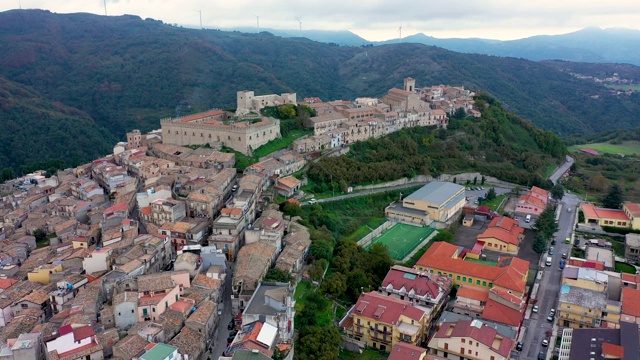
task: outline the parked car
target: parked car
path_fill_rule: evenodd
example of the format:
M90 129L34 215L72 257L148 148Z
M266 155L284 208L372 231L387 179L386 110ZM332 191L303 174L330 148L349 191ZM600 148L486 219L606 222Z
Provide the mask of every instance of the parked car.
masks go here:
M541 344L543 347L547 347L549 344L549 340L547 339L543 339Z
M547 317L547 321L549 322L553 322L554 318L555 317L551 314L550 313Z
M552 239L551 244L552 245L556 245L557 242L556 239Z
M550 310L550 314L554 316L555 316L556 310L557 309L553 308L551 309Z
M234 320L230 320L230 321L227 326L228 331L229 330L233 330L235 328L235 324Z
M520 342L518 342L516 346L516 350L518 351L522 351L523 347L523 344Z
M314 198L311 199L307 202L311 205L315 204L315 203L318 201Z
M559 266L559 267L561 270L565 268L566 264L566 261L565 260L561 260Z
M567 259L568 256L567 253L563 253L562 255L562 259Z
M548 254L551 255L553 255L554 251L554 247L550 247L548 250Z
M546 353L541 351L542 352L539 352L537 359L540 360L545 360L546 358Z
M229 337L235 337L235 336L238 332L238 330L233 330L229 333Z

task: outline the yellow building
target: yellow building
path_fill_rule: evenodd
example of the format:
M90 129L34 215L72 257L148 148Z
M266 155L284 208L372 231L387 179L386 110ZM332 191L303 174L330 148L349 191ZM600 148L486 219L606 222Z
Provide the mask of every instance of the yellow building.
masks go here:
M557 316L558 325L563 327L578 328L598 328L604 325L609 328L618 328L621 308L620 303L616 301L608 300L606 292L588 289L575 286L565 285L561 286ZM606 320L606 323L602 322Z
M593 204L581 203L580 208L584 215L585 223L594 225L627 228L631 227L631 220L623 210L615 209L600 208L596 207Z
M640 230L640 204L636 203L629 202L625 202L622 208L623 212L627 215L630 220L630 227L636 230Z
M397 201L388 206L385 210L385 216L393 220L415 223L421 225L427 224L433 221L445 223L449 220L462 209L466 201L463 186L448 182L441 182L435 181L427 184L415 192L404 198L401 202Z
M526 281L529 269L529 262L515 257L502 257L495 266L464 260L466 249L444 242L435 242L416 263L416 268L420 271L426 271L431 273L451 277L454 286L471 285L487 288L493 288L504 289L516 296L524 296L526 288Z
M455 322L444 322L439 325L439 329L429 342L429 353L439 358L485 360L505 360L510 359L510 354L515 346L515 341L501 334L495 329L485 324L479 320L475 319L473 320L463 320Z
M62 272L62 265L48 264L44 264L46 265L41 265L34 269L28 273L28 280L34 282L40 283L45 285L50 283L50 275L55 273Z
M355 305L339 324L349 336L365 343L372 348L390 352L394 345L401 342L418 346L425 340L429 325L426 320L429 318L428 309L420 306L415 306L409 301L397 299L376 292L362 293Z

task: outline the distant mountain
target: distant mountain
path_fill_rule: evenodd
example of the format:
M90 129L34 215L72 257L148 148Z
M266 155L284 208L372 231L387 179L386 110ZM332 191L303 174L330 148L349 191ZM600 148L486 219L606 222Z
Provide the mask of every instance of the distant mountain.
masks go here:
M590 27L575 32L561 35L542 35L517 40L505 41L481 39L476 38L462 39L457 38L443 39L431 37L421 33L403 38L402 43L410 42L436 46L458 52L484 54L497 56L523 58L536 61L541 60L560 60L597 63L626 63L640 65L640 30L622 29L615 28L605 29ZM373 43L379 45L397 43L399 39L389 39L391 40Z
M547 64L518 59L452 52L438 47L407 43L370 47L335 46L298 37L284 38L265 32L259 34L179 28L151 19L143 20L135 16L100 16L89 14L58 14L37 10L13 10L0 13L0 73L16 91L10 92L14 102L28 108L49 109L55 105L64 109L55 112L61 131L52 131L60 140L52 146L39 146L40 155L32 155L34 144L49 144L48 132L31 132L14 142L0 144L0 168L36 161L36 157L86 161L112 150L112 145L129 130L136 128L145 131L159 128L159 118L187 114L215 107L228 109L236 107L236 91L247 89L259 94L296 92L299 98L317 96L325 100L352 99L362 96L382 96L390 87L400 87L405 76L417 78L418 86L441 84L462 85L468 88L486 91L498 99L504 107L531 121L535 125L562 135L591 133L615 128L630 129L639 126L640 100L638 94L615 96L607 88L592 81L582 80ZM30 109L30 119L17 123L27 129L39 129L38 124L49 124L38 114L44 111ZM0 127L14 121L3 112L0 116ZM62 138L64 130L75 136ZM4 139L11 139L11 133L3 132Z
M260 28L260 32L266 32L284 38L299 37L303 37L314 41L339 45L344 46L359 46L372 43L350 31L344 30L310 30L286 29ZM238 28L223 29L221 30L238 31L245 33L258 33L257 29L253 27L236 27Z

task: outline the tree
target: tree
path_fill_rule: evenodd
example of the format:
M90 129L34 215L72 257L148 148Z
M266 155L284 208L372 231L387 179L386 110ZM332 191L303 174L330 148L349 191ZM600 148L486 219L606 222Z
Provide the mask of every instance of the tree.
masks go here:
M323 259L319 259L315 261L314 261L312 265L309 269L309 273L312 279L316 281L322 280L321 279L325 270L328 265L329 264L327 260Z
M610 188L608 194L603 198L602 203L605 208L616 209L620 209L624 201L622 190L618 184L613 184Z
M36 243L41 244L39 243L43 243L47 238L47 235L45 231L39 228L37 229L35 229L32 234L36 239Z
M289 273L278 268L273 268L268 271L265 277L265 281L269 281L285 283L292 282L293 278L290 273Z
M477 179L478 181L477 177L478 176L474 177L473 181L473 185L476 185L477 183Z
M487 193L486 198L487 200L491 200L495 199L497 195L495 190L492 186Z
M562 199L564 195L564 191L563 187L559 184L555 184L551 189L550 192L552 197L557 200L561 200Z
M598 191L604 191L607 187L609 185L609 181L607 178L600 174L596 174L589 179L587 185L590 189Z
M555 219L555 207L547 207L539 216L535 223L532 227L546 240L550 240L553 236L558 230L558 225Z
M454 177L453 179L453 183L456 184L457 182L457 177Z
M547 242L543 235L541 233L537 233L534 238L534 240L532 244L532 248L535 252L539 254L543 253L546 249L546 246Z
M486 180L485 176L483 175L482 174L481 181L481 185L484 185Z
M302 214L302 210L299 204L288 202L284 205L284 206L282 210L285 215L292 216L292 217L297 216L301 216Z
M278 115L279 115L281 119L294 119L296 116L296 110L293 104L285 104L283 105L278 106Z
M316 260L321 259L326 259L327 261L331 260L333 249L333 247L329 240L323 239L316 240L312 240L310 247L310 253L312 257Z
M333 360L338 358L339 354L339 346L342 341L342 337L337 327L331 326L324 326L319 328L310 328L307 332L305 336L301 337L299 341L296 345L296 349L295 353L297 358L301 360Z
M578 222L580 223L584 223L585 221L585 217L583 212L581 211L583 210L579 210L578 215Z
M344 293L347 289L347 276L346 276L339 272L334 272L328 276L322 283L321 290L326 293L335 297L337 297Z

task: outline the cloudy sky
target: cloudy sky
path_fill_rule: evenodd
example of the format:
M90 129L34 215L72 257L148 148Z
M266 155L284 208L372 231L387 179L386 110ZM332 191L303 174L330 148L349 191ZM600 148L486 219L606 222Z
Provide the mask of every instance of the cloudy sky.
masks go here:
M368 40L384 40L398 37L401 24L403 36L421 32L439 38L458 37L463 38L474 37L507 40L542 34L560 34L575 31L588 26L597 26L602 28L617 27L640 29L640 3L636 0L612 0L606 1L586 0L447 0L359 0L355 1L331 0L167 0L0 0L0 10L39 8L58 13L87 12L104 15L104 1L109 15L134 14L144 18L152 18L189 27L198 27L201 10L203 28L221 28L255 26L258 15L261 28L295 29L300 26L298 19L302 21L302 29L349 30Z

